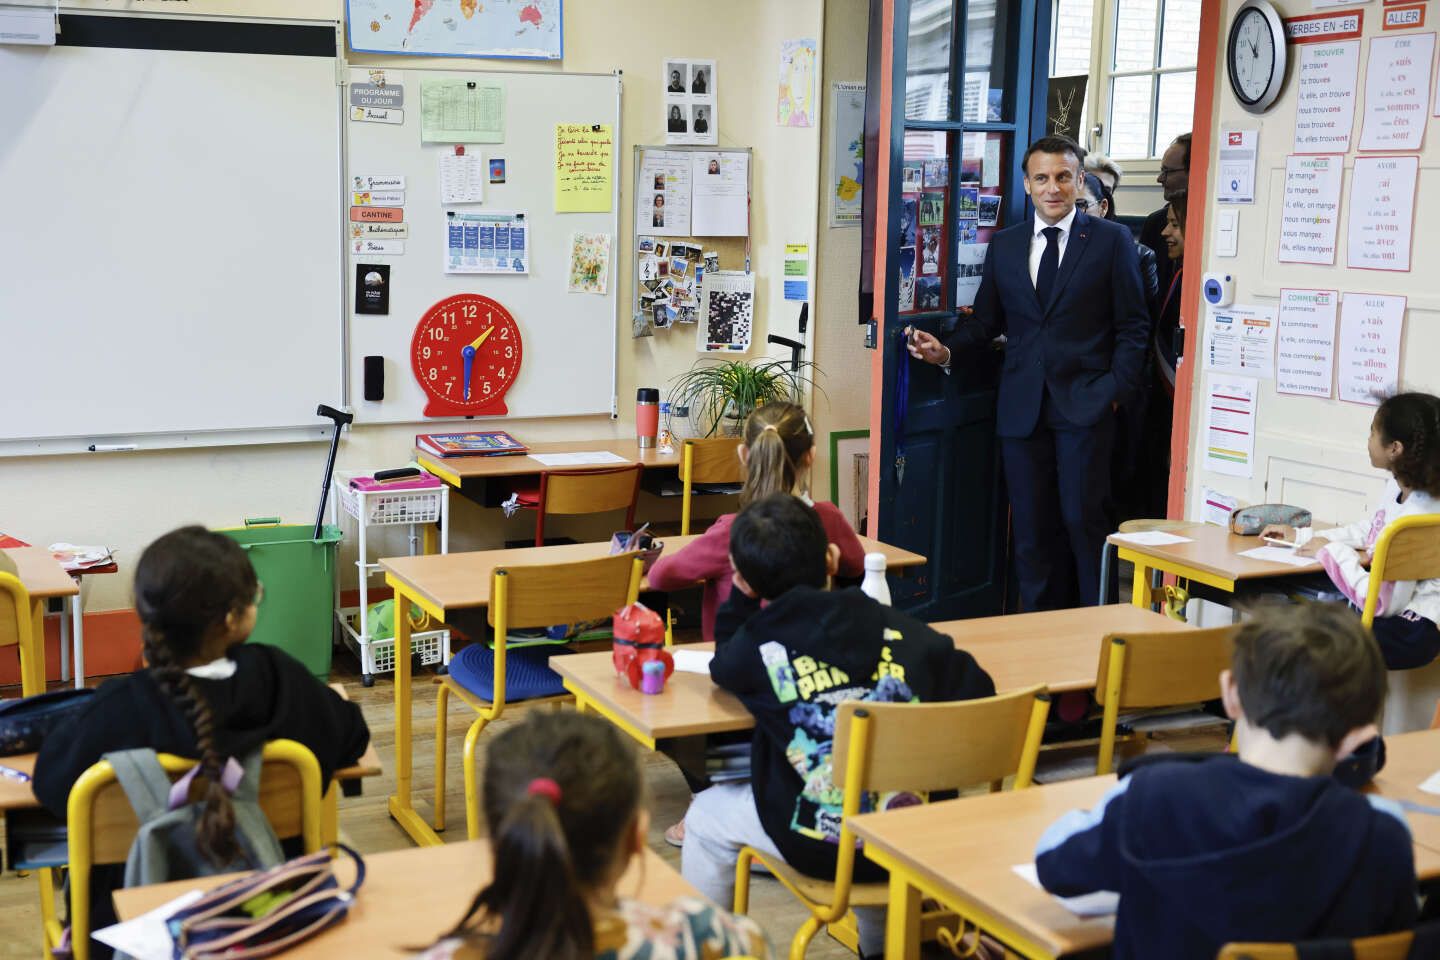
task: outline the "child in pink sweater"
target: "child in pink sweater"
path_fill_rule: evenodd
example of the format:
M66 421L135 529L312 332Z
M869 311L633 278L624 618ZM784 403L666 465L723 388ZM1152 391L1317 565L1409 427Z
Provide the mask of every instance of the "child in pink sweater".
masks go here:
M813 502L807 492L807 478L814 459L814 434L804 410L796 404L780 402L760 406L746 419L743 431L744 444L738 451L745 470L745 481L739 496L739 508L775 492L790 492L817 510L829 540L840 548L839 577L857 578L863 575L864 548L838 507L828 502ZM649 587L656 590L679 590L703 582L702 627L704 640L713 642L716 611L729 596L733 572L729 558L729 534L736 513L722 515L702 536L682 550L659 559L648 574Z

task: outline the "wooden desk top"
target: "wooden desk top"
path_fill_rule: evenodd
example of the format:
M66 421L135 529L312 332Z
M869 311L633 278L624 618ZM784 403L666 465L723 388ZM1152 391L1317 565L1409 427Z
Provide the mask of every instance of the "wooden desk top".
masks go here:
M1168 532L1189 538L1193 542L1156 546L1142 545L1115 539L1114 533L1106 540L1112 545L1158 561L1176 563L1203 571L1226 580L1236 580L1285 576L1322 571L1319 561L1303 566L1269 562L1238 556L1240 552L1266 546L1258 537L1241 537L1213 524L1195 523Z
M480 456L441 458L416 449L415 454L422 467L448 481L447 474L463 481L477 479L532 475L548 470L576 470L613 468L621 464L589 464L570 467L548 467L528 455ZM537 443L530 446L530 452L541 454L606 451L624 458L631 463L640 462L646 469L666 467L678 468L681 462L680 447L677 443L672 454L661 454L656 447L641 449L633 439L604 439Z
M953 638L957 646L971 653L992 678L998 691L1021 688L1043 682L1055 693L1095 688L1101 643L1105 635L1112 633L1169 632L1191 630L1189 625L1151 611L1126 604L1111 605L932 623L932 628Z
M600 558L609 555L609 542L592 542L395 558L381 558L381 567L429 602L444 610L454 610L488 606L492 572L496 567L575 562ZM901 569L925 564L926 557L861 536L860 541L866 552L883 552L890 569ZM664 537L664 553L672 554L698 538L698 534Z
M336 926L284 953L287 960L342 957L415 957L412 948L425 945L456 924L481 885L491 879L492 865L488 842L480 840L393 851L366 856L367 877L347 918ZM659 906L679 897L700 895L675 870L648 848L620 880L619 894ZM113 894L119 918L130 919L155 908L192 889L208 890L236 875L229 875L119 890ZM354 876L350 860L343 857L336 869L341 884L348 884Z
M3 551L15 562L19 578L33 599L44 599L78 594L79 588L72 578L51 555L47 549L32 546L12 548Z
M1113 937L1113 918L1080 918L1013 872L1013 866L1033 862L1035 845L1045 828L1069 809L1091 809L1115 782L1114 775L1081 779L1012 792L979 795L928 805L859 816L852 821L856 833L872 848L918 874L930 888L1003 919L1057 956L1107 945ZM1414 786L1440 768L1440 731L1424 731L1387 739L1388 765L1374 783L1379 795L1440 806L1440 797L1419 792ZM1440 875L1440 816L1406 812L1415 841L1415 873L1423 881Z
M1095 687L1100 641L1109 632L1187 630L1191 627L1158 614L1128 605L1111 606L936 623L931 626L955 639L956 645L971 652L992 677L999 692L1044 683L1056 691L1091 689ZM667 682L664 693L645 696L615 674L610 653L602 651L554 658L549 663L570 685L580 690L607 714L619 718L653 739L751 729L755 721L738 699L717 686L705 675L675 671ZM710 651L714 644L684 644L675 649Z
M29 782L22 783L7 777L0 777L0 814L7 810L33 808L40 806L32 790L33 784ZM353 765L336 771L335 778L342 781L378 776L384 771L377 750L372 742L361 757ZM0 758L0 764L33 775L37 754L26 754Z

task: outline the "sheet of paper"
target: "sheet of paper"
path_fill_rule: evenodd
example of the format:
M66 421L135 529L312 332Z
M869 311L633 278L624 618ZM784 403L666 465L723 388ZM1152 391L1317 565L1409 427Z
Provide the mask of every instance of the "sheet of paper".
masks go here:
M525 214L520 212L476 212L446 211L446 234L445 273L522 274L530 271L528 244L529 230Z
M478 154L456 155L452 153L439 155L440 203L448 204L482 203L483 197L486 169L483 157Z
M1396 391L1400 360L1400 346L1407 300L1404 296L1357 293L1347 293L1342 297L1338 370L1339 399L1377 406L1382 398Z
M571 236L570 266L568 292L607 295L611 266L611 235L604 233L576 233Z
M530 457L545 466L557 467L564 466L574 466L600 464L626 464L632 462L607 450L562 453L541 454L531 453Z
M704 291L697 327L697 350L702 353L719 351L744 352L750 348L754 311L754 274L741 271L706 271Z
M1297 100L1294 147L1296 153L1346 153L1349 149L1353 123L1361 40L1348 40L1343 42L1300 45L1297 70Z
M664 92L661 104L667 144L691 144L712 145L718 143L718 84L715 60L696 60L666 57L662 62L661 88Z
M677 671L700 674L709 676L709 665L715 654L711 651L705 651L687 650L680 648L671 648L674 666Z
M1325 155L1292 155L1287 158L1278 257L1281 262L1333 265L1335 260L1344 156L1339 154Z
M1275 387L1277 392L1327 398L1333 397L1334 356L1339 294L1333 290L1297 289L1282 289L1279 302L1275 362Z
M1254 560L1286 564L1297 567L1319 566L1319 562L1316 558L1299 556L1293 548L1266 545L1261 547L1239 552L1238 555Z
M830 227L861 226L863 211L863 153L866 88L864 82L834 82L832 86L833 122L829 122L832 160L830 190Z
M1390 157L1356 157L1351 182L1347 246L1347 265L1352 268L1400 271L1410 270L1414 208L1419 165L1419 156L1394 156Z
M1204 468L1218 473L1245 478L1253 476L1254 438L1256 416L1257 380L1245 377L1210 375L1206 380L1204 419Z
M641 151L639 182L636 194L636 231L653 236L691 236L692 177L691 158L688 152L656 150Z
M1255 176L1258 140L1258 130L1221 130L1217 168L1216 201L1222 203L1254 203Z
M807 301L809 297L809 244L785 244L783 269L784 283L783 289L784 299L791 301Z
M1360 150L1393 151L1420 150L1430 109L1430 79L1435 43L1435 33L1371 38L1366 77Z
M1225 308L1210 308L1206 314L1205 345L1205 369L1213 372L1245 375L1268 379L1273 377L1273 360L1277 312L1275 308L1235 304Z
M1428 793L1440 795L1440 771L1423 780L1417 788Z
M988 243L958 244L957 251L956 288L956 306L972 306L978 291L982 275L984 261L988 251Z
M165 921L177 911L203 897L203 891L192 890L138 917L94 931L94 938L138 960L170 960L174 953L174 943Z
M441 78L421 78L421 97L422 141L433 143L477 142L482 143L499 143L504 141L505 127L505 91L501 85L472 80Z
M1098 891L1085 895L1070 898L1054 896L1054 899L1071 912L1080 917L1099 917L1112 915L1117 912L1119 903L1119 893L1108 891ZM1018 864L1012 868L1014 872L1038 889L1044 890L1039 881L1035 863Z
M693 192L690 233L699 237L724 236L746 236L749 232L749 155L745 153L696 152L691 154L691 188Z
M1227 496L1207 486L1202 486L1199 501L1199 511L1202 522L1228 528L1231 516L1238 505L1237 498Z
M1162 531L1140 531L1142 532L1113 534L1109 539L1138 545L1159 546L1193 542L1192 538L1185 537Z
M611 126L607 124L583 124L568 123L555 125L555 210L561 213L607 212L612 209L614 196L613 169L614 146Z
M782 40L780 51L778 77L777 125L792 127L813 127L816 121L815 90L817 79L817 41L813 39Z

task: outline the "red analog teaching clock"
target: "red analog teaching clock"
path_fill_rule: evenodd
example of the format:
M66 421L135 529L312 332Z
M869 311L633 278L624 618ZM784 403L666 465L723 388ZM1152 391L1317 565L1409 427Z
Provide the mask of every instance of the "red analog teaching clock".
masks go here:
M411 358L414 375L427 396L424 416L507 415L504 395L518 375L523 354L519 328L508 310L490 297L476 294L459 294L437 302L421 318L412 337Z

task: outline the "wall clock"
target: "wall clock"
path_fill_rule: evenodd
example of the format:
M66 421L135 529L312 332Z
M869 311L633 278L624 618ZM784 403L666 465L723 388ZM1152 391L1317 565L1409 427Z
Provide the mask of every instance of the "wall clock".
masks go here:
M411 349L412 371L427 397L424 416L464 416L508 414L503 397L518 375L523 357L520 330L508 310L494 299L478 294L458 294L435 303L422 317L415 328Z
M1267 111L1278 97L1284 82L1287 60L1284 27L1279 15L1267 0L1246 0L1236 12L1229 31L1226 57L1229 82L1234 95L1245 110L1258 114Z

